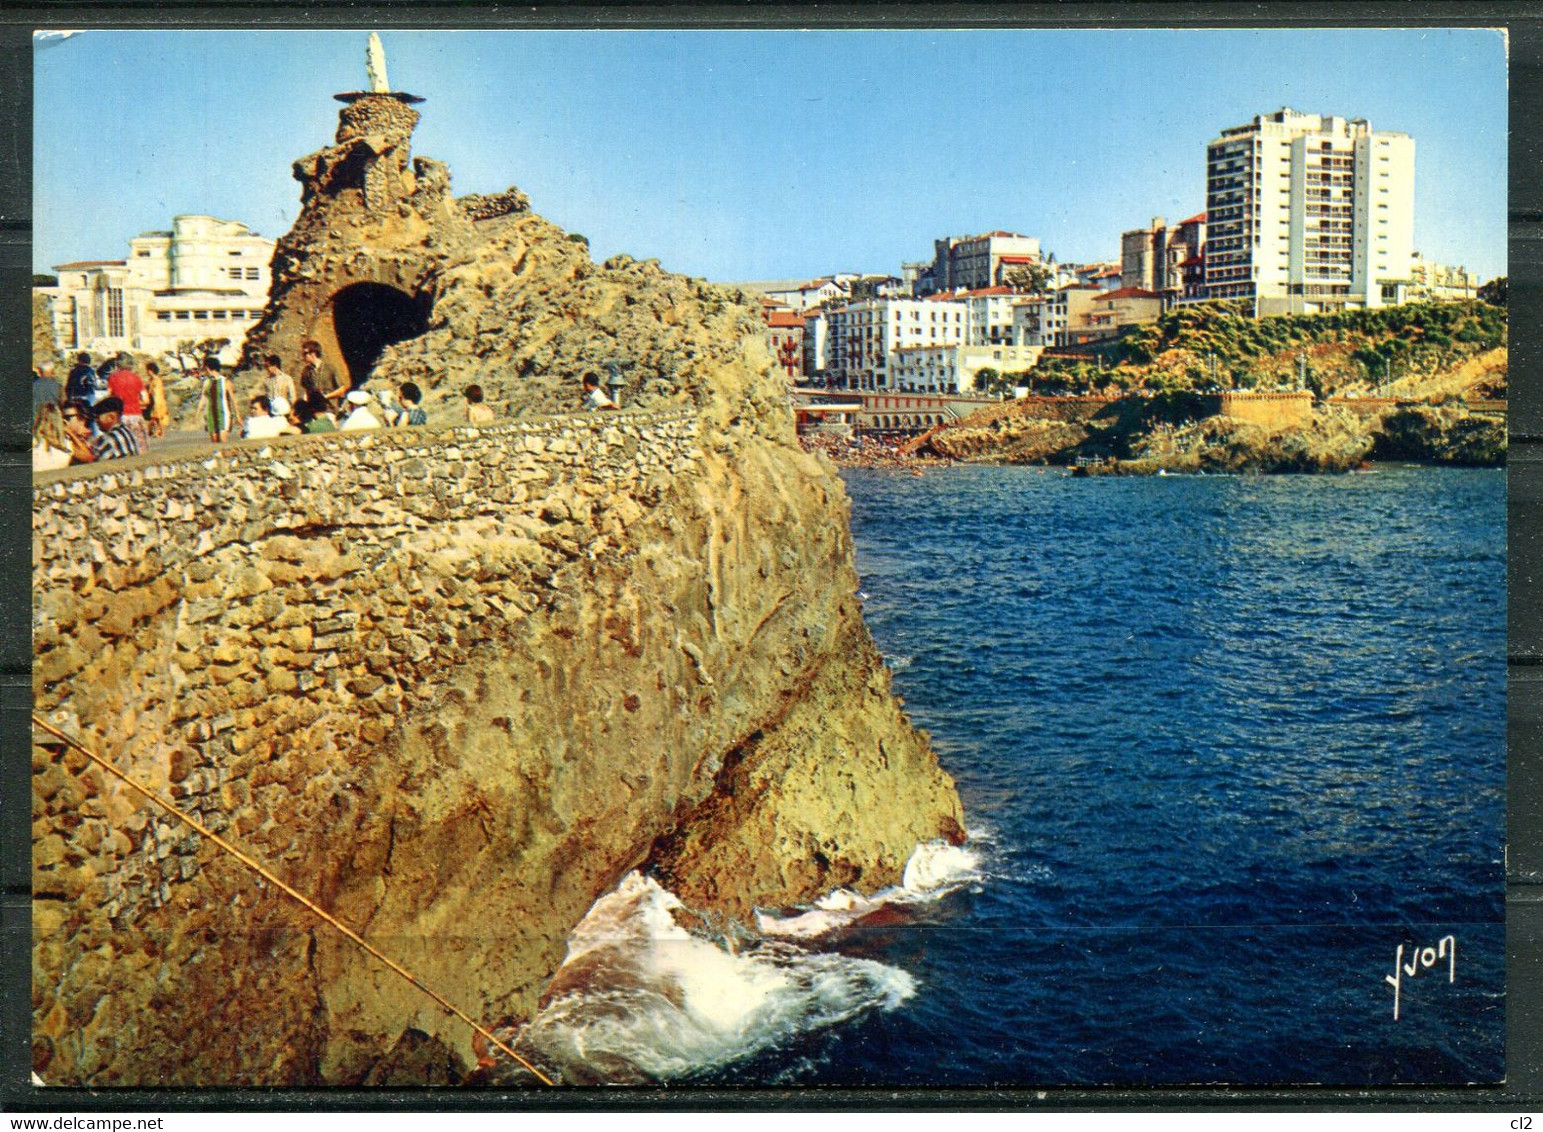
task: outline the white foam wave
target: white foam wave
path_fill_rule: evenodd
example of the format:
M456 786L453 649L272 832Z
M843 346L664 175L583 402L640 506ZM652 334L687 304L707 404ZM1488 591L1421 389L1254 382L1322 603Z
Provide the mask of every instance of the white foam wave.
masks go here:
M841 1022L870 1009L893 1009L914 993L915 981L905 971L870 960L808 951L783 942L718 943L687 931L675 918L681 902L652 880L633 872L594 906L570 936L569 953L536 1017L518 1033L518 1043L570 1083L634 1083L674 1079L721 1066L797 1035Z
M764 935L792 939L816 939L879 912L886 907L912 905L933 901L960 888L977 884L984 879L978 852L968 846L957 846L942 840L918 844L907 862L900 885L883 889L869 897L847 889L838 889L818 899L809 910L787 917L757 911L757 927Z

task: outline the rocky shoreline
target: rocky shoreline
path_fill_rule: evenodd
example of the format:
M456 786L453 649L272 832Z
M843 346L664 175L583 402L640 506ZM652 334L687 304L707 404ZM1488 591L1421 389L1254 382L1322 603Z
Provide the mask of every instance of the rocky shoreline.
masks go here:
M929 452L909 452L906 441L859 437L849 440L844 438L812 434L798 437L803 451L825 455L839 468L885 468L917 471L928 468L950 467L969 462L938 456Z
M1272 428L1224 416L1174 420L1160 419L1137 403L1118 406L1104 418L1075 423L1022 416L1001 416L973 423L968 419L929 435L913 457L895 445L864 446L832 455L840 466L913 466L920 463L1035 464L1070 466L1088 474L1231 473L1274 474L1345 473L1379 460L1399 460L1437 465L1484 467L1504 466L1508 449L1504 417L1473 412L1461 403L1439 405L1406 403L1366 416L1340 407L1316 407L1305 424Z

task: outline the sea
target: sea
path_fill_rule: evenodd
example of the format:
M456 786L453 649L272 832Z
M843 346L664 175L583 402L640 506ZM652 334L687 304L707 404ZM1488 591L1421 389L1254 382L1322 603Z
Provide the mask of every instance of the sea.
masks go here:
M807 908L766 910L751 929L692 935L673 917L674 896L636 873L595 906L568 946L587 974L512 1038L569 1083L864 1086L1441 1085L1496 1082L1504 1077L1505 472L1385 464L1348 476L1074 477L1057 468L991 467L845 471L866 618L914 723L925 729L962 795L971 837L965 846L918 846L903 883L881 894L829 893Z

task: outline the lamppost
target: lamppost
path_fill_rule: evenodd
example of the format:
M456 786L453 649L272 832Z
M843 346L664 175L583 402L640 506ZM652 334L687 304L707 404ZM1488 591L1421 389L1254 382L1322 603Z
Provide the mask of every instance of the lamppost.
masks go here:
M620 391L625 387L626 383L620 376L620 365L615 359L605 363L608 375L604 384L611 400L620 406Z

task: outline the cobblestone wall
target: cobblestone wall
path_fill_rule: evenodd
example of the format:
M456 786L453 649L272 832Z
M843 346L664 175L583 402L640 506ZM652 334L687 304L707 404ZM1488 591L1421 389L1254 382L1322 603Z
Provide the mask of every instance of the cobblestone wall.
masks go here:
M526 617L566 598L548 583L564 562L612 557L646 504L701 458L692 414L675 412L552 419L487 427L341 434L234 445L202 459L167 464L152 457L41 476L34 489L34 709L140 781L269 861L300 872L287 880L312 888L300 843L319 829L348 821L358 766L408 711L445 692L440 677ZM87 1076L113 1061L112 1046L147 1005L137 993L112 1002L108 987L135 969L121 946L180 891L174 918L230 892L231 872L185 887L221 856L185 825L160 813L76 755L45 746L34 748L33 826L38 1059L45 1076L55 1050Z

